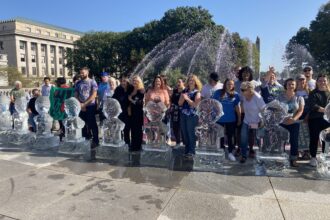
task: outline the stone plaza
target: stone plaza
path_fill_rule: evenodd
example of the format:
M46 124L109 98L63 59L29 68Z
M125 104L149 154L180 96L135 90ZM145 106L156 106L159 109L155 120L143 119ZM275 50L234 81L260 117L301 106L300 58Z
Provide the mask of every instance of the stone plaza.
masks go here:
M301 162L301 166L297 169L289 169L278 176L256 176L253 159L249 159L245 165L225 161L221 168L212 172L197 171L193 161L183 159L180 155L180 149L174 149L168 165L164 165L163 161L151 158L163 158L158 155L145 152L130 154L124 151L116 150L112 152L110 158L104 159L98 157L97 161L92 163L79 158L64 156L54 152L26 150L22 149L14 150L3 149L0 153L0 219L174 219L330 219L330 212L328 208L330 202L329 191L330 181L320 179L315 169Z

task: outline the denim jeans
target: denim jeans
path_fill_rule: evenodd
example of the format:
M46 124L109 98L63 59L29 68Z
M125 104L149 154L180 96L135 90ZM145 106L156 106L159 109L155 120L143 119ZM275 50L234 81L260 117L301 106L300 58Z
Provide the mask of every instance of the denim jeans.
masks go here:
M249 137L249 125L243 122L241 127L241 131L240 144L242 158L243 157L247 158L247 156L248 143Z
M299 132L300 124L298 123L294 123L289 125L281 124L280 124L281 126L289 131L290 135L290 160L296 160L298 155L298 144Z
M189 153L191 154L195 154L196 140L195 127L197 126L198 120L198 116L196 115L192 115L188 116L182 113L181 112L180 122L180 126L182 131L183 137L184 142L185 140L185 154Z
M32 114L29 114L28 120L28 124L32 127L32 131L35 132L36 132L36 124L34 120L34 117L38 115L36 114L30 113Z

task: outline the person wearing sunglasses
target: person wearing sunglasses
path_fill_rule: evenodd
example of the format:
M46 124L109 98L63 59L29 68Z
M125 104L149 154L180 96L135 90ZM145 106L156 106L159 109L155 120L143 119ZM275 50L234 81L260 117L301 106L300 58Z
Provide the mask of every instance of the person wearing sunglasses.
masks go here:
M303 71L306 78L307 83L310 90L314 90L316 86L316 80L315 80L312 78L313 74L313 70L312 66L308 66L304 67Z

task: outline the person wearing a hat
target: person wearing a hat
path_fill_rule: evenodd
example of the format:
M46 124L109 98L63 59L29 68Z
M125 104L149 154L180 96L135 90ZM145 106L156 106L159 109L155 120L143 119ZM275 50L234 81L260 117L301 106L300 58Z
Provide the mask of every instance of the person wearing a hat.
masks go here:
M312 66L308 66L304 67L303 71L306 78L307 83L310 90L314 90L316 85L316 80L315 80L312 78L313 74L313 70Z
M203 99L210 98L216 90L218 90L223 88L223 84L219 82L219 76L216 72L212 72L209 76L208 84L204 85L201 92L201 96Z
M102 123L105 118L105 117L102 110L103 108L103 101L106 95L108 95L110 92L110 86L108 82L108 78L109 74L106 72L102 72L101 74L100 72L101 81L98 86L98 89L97 93L98 97L98 111L100 119L100 124L102 124Z

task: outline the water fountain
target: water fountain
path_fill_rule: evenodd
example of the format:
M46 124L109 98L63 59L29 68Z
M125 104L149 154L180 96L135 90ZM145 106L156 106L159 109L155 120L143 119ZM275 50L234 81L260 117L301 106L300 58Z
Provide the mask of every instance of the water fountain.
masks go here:
M158 74L162 72L165 74L169 74L174 70L179 69L181 73L186 74L195 73L205 80L210 72L217 72L222 80L228 77L234 77L230 74L237 61L237 53L234 47L234 43L228 30L224 30L220 28L216 28L214 29L207 29L190 36L183 33L178 33L170 37L163 41L158 45L149 53L146 56L136 68L133 72L133 75L140 75L141 77Z

